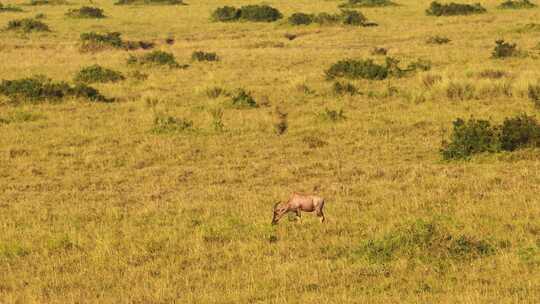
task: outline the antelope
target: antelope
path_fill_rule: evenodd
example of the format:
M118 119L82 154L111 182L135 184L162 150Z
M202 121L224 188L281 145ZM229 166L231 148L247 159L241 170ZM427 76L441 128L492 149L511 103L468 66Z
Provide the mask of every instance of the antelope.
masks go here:
M294 212L298 218L301 218L301 211L308 212L316 211L316 216L320 218L321 223L325 222L325 217L323 212L324 202L325 204L324 198L319 196L311 195L300 194L295 192L290 196L289 200L285 203L279 202L274 205L273 210L273 214L272 225L276 225L283 216L289 212Z

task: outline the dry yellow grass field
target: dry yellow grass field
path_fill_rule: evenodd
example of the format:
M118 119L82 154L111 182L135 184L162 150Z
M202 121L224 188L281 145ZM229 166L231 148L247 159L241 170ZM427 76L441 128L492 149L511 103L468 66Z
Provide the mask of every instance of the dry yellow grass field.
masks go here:
M182 6L118 6L109 1L71 1L66 5L25 6L22 1L2 1L22 8L24 12L0 12L0 27L15 19L43 13L52 32L26 34L0 31L0 79L10 80L39 75L70 82L81 68L95 63L128 75L137 70L148 75L146 80L127 79L116 83L92 85L115 102L99 103L76 99L14 104L0 95L0 303L540 303L540 151L533 149L478 155L467 161L444 161L440 155L441 141L450 135L454 119L476 117L498 122L521 113L539 114L527 95L527 86L540 80L539 27L540 9L502 10L496 8L501 1L481 1L488 13L468 16L436 17L425 15L428 0L396 0L399 6L358 9L378 27L330 25L288 26L286 18L296 12L338 12L339 0L268 0L263 2L282 11L284 19L271 23L237 22L227 23L211 22L210 15L218 6L260 4L256 1L189 0ZM337 96L323 73L334 63L344 58L372 58L381 63L385 57L369 54L374 47L382 47L405 65L420 58L432 62L431 70L381 81L353 80L361 95ZM173 53L179 63L191 65L186 69L126 66L128 54L142 54L150 51L109 50L93 53L79 52L80 33L117 31L124 39L154 41L157 49ZM292 191L314 192L325 197L327 222L321 225L313 214L304 214L300 222L285 218L276 226L270 226L273 203L287 198ZM228 96L208 97L207 90L218 87L230 92L243 87L262 106L251 109L234 108ZM151 132L157 114L193 121L192 129L176 132ZM514 42L529 55L499 60L490 58L497 38ZM75 19L64 16L69 9L91 4L104 9L106 19ZM451 99L447 91L454 84L468 84L476 89L468 100ZM191 53L198 50L218 53L220 62L191 62ZM287 113L288 131L278 136L275 131L276 108ZM502 70L511 76L489 80L478 75L484 70ZM425 44L428 37L437 35L448 37L452 42L443 45ZM223 110L223 130L214 129L212 111ZM322 118L326 110L343 111L344 119L335 121ZM440 76L440 81L426 87L426 79ZM286 33L299 35L294 41L284 38ZM164 39L174 36L175 44L165 44Z

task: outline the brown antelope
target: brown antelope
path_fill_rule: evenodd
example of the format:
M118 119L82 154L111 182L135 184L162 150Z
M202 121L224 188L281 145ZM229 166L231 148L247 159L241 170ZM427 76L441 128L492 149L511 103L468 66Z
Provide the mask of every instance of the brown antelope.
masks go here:
M315 211L317 216L320 217L321 224L325 221L325 217L323 212L324 202L324 198L318 196L312 195L308 195L297 193L293 193L287 202L283 203L279 202L274 205L273 212L273 216L272 223L273 225L277 224L282 217L289 212L294 212L299 219L301 216L301 211L307 212L311 212Z

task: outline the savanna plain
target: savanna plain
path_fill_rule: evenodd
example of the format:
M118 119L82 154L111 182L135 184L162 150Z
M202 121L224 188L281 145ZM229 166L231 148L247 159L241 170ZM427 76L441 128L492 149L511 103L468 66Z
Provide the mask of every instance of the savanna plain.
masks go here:
M394 5L363 7L336 0L187 0L177 5L142 3L116 5L111 1L3 1L0 10L0 250L0 303L540 303L540 141L508 150L490 138L508 118L519 117L533 125L540 110L540 8L500 9L501 1L481 0L485 12L451 16L425 14L432 1L396 0ZM277 225L271 225L273 205L296 191L324 196L326 223L305 212L300 220L289 215ZM279 10L282 17L267 23L241 20L218 21L214 12L224 6L242 7L263 4ZM83 6L99 7L106 18L78 18L76 10ZM340 14L341 8L350 14L344 22L321 13ZM12 22L26 18L45 24L48 29L34 23Z

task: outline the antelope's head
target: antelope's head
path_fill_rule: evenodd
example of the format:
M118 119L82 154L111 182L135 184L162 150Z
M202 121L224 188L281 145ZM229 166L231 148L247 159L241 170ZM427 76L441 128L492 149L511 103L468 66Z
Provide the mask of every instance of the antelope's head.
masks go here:
M282 204L281 202L278 202L274 205L273 210L273 214L272 225L275 225L287 211L287 207Z

